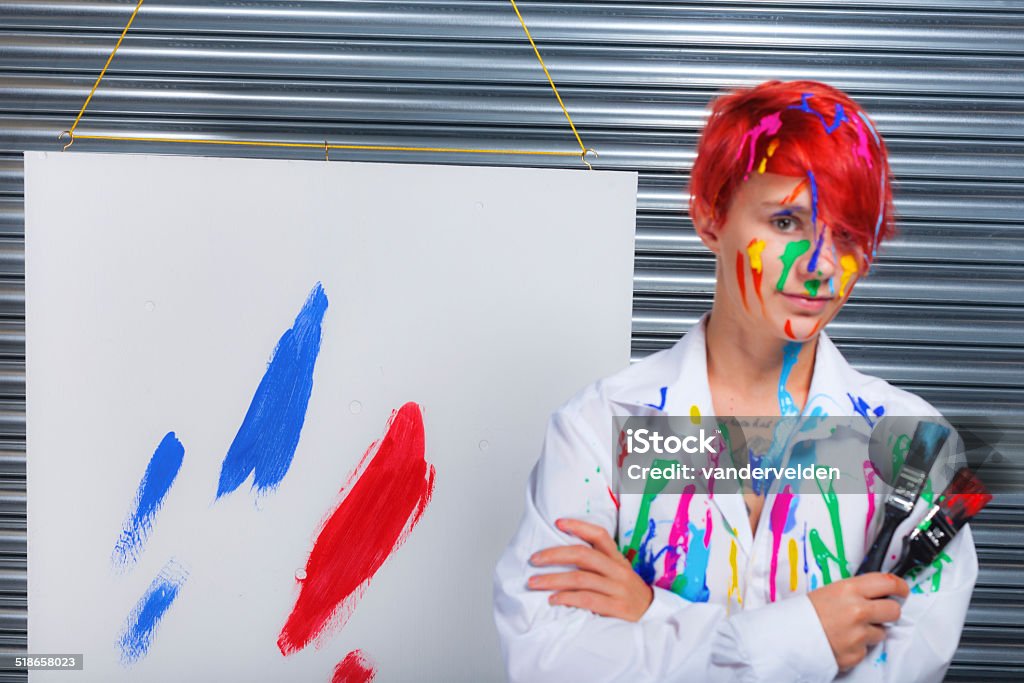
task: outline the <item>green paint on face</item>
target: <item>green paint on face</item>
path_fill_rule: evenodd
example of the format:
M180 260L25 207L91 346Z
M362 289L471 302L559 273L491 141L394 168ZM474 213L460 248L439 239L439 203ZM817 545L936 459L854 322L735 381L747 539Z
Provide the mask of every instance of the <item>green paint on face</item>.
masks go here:
M805 282L805 288L810 296L817 296L817 292L821 284L821 280L809 280Z
M785 281L795 260L810 249L811 244L810 240L802 240L788 243L784 251L783 255L779 257L783 264L783 269L776 287L777 291L783 291Z
M822 487L822 479L815 479L816 483L822 495L829 513L832 529L836 544L836 550L834 554L829 550L817 529L811 529L809 536L812 549L815 559L822 571L823 583L827 585L832 582L829 560L834 561L838 566L841 578L849 578L850 574L846 557L839 510L839 500L834 490L834 484L830 481L827 493Z
M639 550L642 540L648 530L651 503L656 496L664 490L668 480L662 479L648 478L643 492L636 522L629 545L622 549L622 553L627 554L631 549L635 553ZM655 459L651 467L658 468L671 467L676 461L664 459ZM638 553L634 558L634 563L638 557Z

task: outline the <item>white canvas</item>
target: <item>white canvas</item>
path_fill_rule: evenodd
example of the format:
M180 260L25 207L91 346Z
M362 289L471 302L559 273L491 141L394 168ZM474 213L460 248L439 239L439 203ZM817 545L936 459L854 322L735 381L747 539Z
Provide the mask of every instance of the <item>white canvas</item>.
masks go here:
M586 383L627 365L629 354L636 174L613 172L66 153L26 153L26 282L29 652L84 654L84 672L34 672L31 681L329 681L335 664L356 647L375 661L378 681L495 681L504 679L491 611L491 572L522 511L524 487L550 412ZM427 461L436 468L436 489L420 523L374 576L347 625L296 654L282 656L275 642L297 596L296 572L303 567L320 525L341 499L338 491L393 412L408 400L423 406ZM248 482L215 502L219 471L279 339L318 281L329 298L304 426L290 467L276 491L254 499ZM184 444L183 464L158 513L137 564L120 573L110 556L150 456L169 430ZM147 654L130 666L121 663L116 642L130 610L172 556L189 570L177 598L160 621Z

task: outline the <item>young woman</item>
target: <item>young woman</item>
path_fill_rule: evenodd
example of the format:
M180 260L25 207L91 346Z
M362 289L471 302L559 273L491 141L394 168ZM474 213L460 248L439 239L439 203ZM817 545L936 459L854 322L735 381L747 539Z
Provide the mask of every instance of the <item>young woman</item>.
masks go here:
M841 91L817 82L767 83L717 99L700 141L691 179L691 213L698 235L717 258L714 306L677 344L583 390L552 416L540 458L530 478L521 526L496 567L494 612L511 681L828 681L845 671L844 681L941 681L957 646L978 568L969 527L960 532L934 566L907 581L883 572L853 576L878 528L882 498L871 490L876 474L865 459L858 493L839 495L823 486L795 494L780 483L735 493L615 495L612 473L612 416L655 410L682 416L844 416L871 426L883 415L940 416L925 400L852 368L823 331L869 268L879 245L894 229L886 146L861 108ZM895 538L918 522L927 503L923 499Z

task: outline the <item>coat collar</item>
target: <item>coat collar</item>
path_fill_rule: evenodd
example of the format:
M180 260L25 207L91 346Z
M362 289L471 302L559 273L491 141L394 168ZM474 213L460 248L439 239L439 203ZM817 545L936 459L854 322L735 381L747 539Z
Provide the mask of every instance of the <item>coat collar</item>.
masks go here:
M707 372L706 325L710 315L709 311L704 313L696 324L673 347L654 354L607 381L604 390L608 399L629 414L656 414L660 412L675 415L691 415L695 407L701 416L710 416L714 414ZM866 377L851 367L823 330L819 335L808 398L800 415L810 415L820 408L819 413L835 416L851 416L857 414L849 394L855 397Z
M612 405L614 414L635 416L663 414L711 417L714 413L707 372L706 326L710 310L673 347L654 354L604 382L601 390ZM802 418L814 415L847 416L857 415L853 397L858 396L861 387L869 378L852 368L823 330L819 335L808 398L801 413ZM710 496L728 524L735 530L737 539L749 550L753 541L745 505L740 495ZM802 431L792 439L791 444L815 436L814 430Z

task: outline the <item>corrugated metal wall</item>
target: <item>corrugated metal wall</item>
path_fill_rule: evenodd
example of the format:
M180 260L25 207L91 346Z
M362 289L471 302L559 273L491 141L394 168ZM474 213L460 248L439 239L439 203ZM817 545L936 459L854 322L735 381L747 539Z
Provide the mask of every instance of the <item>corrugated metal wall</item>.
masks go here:
M829 332L856 366L924 396L947 414L1021 415L1024 398L1024 31L1024 0L856 0L840 5L829 0L648 2L555 2L523 0L521 9L584 140L599 152L598 168L639 170L633 357L668 346L710 306L714 267L683 214L684 190L705 105L717 90L772 79L823 79L848 91L872 113L893 151L901 232ZM242 2L148 0L78 128L78 133L365 144L575 150L576 144L506 0ZM19 652L26 644L23 181L21 150L57 150L56 134L69 127L136 2L29 0L0 6L0 648ZM950 680L1020 679L1023 674L1024 619L1024 509L1019 496L1006 496L974 526L983 568ZM78 141L72 149L268 157L321 158L309 150ZM571 158L334 151L333 159L446 163L580 166Z

